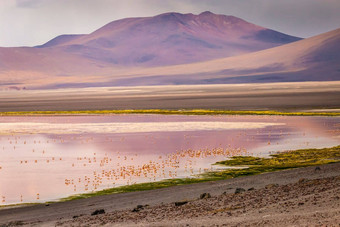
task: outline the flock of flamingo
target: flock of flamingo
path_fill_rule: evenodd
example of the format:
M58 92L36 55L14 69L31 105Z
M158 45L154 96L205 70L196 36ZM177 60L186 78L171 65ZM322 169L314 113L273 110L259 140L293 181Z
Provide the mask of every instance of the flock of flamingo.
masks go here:
M217 168L210 165L217 161L224 160L230 157L240 155L255 155L246 149L246 144L259 144L259 140L262 147L277 145L285 140L290 141L298 134L289 128L270 128L254 130L250 133L246 130L240 130L228 133L217 132L227 137L224 144L207 146L203 148L191 147L193 141L189 133L181 132L181 143L185 146L172 152L146 153L135 150L128 152L120 151L118 144L127 144L132 143L128 134L91 134L49 135L20 134L0 135L0 204L8 204L8 196L3 188L1 176L3 176L10 166L4 160L10 160L12 170L19 169L23 171L47 171L54 170L61 174L57 177L52 175L48 178L55 181L37 182L43 184L57 183L59 185L49 185L59 189L63 187L62 191L67 195L89 192L115 187L145 182L152 182L165 179L190 177ZM45 201L50 199L45 191L37 189L31 190L29 195L22 192L28 189L24 188L16 188L17 192L16 198L12 198L10 203L20 203L36 201ZM153 134L145 134L141 141L162 150L162 144L166 140L170 141L169 137L156 138ZM327 133L335 136L339 135L339 123L329 124ZM304 130L299 129L299 138L306 137ZM105 149L98 147L94 151L91 147L96 146L100 144L105 145ZM308 147L310 142L307 137L303 143Z
M95 137L92 135L84 135L65 137L60 137L30 138L25 135L12 135L0 136L0 143L2 146L2 152L14 157L19 151L23 154L14 165L27 170L35 166L45 170L62 167L67 171L79 172L79 174L71 174L72 177L63 179L64 185L75 193L90 192L102 189L144 182L148 182L171 178L186 177L205 172L211 170L211 163L207 164L204 160L210 158L222 160L231 156L248 154L245 148L233 148L230 144L226 147L195 149L183 149L167 154L156 154L149 156L146 160L143 154L126 154L118 152L95 152L91 153L87 152L84 156L76 156L68 157L68 154L60 155L60 151L56 153L49 148L54 144L67 144L76 141L83 145L95 143ZM18 193L17 203L22 203L32 199L28 199L22 193ZM37 191L33 193L35 201L40 201L45 192ZM154 143L156 139L152 136L145 136L146 139ZM1 198L1 203L6 204L6 196L0 194ZM122 136L118 142L127 142L125 136ZM184 140L190 140L190 136L184 135ZM0 173L4 171L0 161ZM112 142L112 138L107 137L106 140Z
M102 170L100 171L93 171L91 176L86 175L82 178L73 178L65 179L65 185L73 188L75 192L82 183L82 188L86 191L95 191L105 184L109 187L134 184L136 183L149 181L150 182L162 179L175 178L182 176L188 176L193 174L211 170L212 167L208 168L199 168L195 171L196 160L203 159L210 157L221 157L225 158L238 155L244 155L248 154L245 148L230 148L219 148L196 150L189 149L181 150L171 154L163 155L159 155L155 160L151 160L144 163L129 164L128 162L124 163L126 161L138 159L138 155L126 156L120 156L119 152L115 157L108 157L107 155L98 160L95 155L92 157L77 157L78 162L76 166L73 162L71 167L83 166L98 163ZM183 169L183 173L179 172Z

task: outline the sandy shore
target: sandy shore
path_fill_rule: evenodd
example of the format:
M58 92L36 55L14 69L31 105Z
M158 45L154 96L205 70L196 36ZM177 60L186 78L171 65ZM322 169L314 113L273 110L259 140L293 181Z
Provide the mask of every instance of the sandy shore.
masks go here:
M293 111L317 109L336 109L340 108L340 81L333 81L331 82L301 82L279 83L234 84L206 85L179 85L157 86L118 87L63 89L7 91L0 91L0 112L11 111L78 110L129 109L200 109L249 110L286 110Z
M105 225L110 226L114 225L139 226L188 226L247 225L272 225L304 226L323 225L333 225L337 226L340 222L340 163L321 166L319 171L316 167L302 168L214 182L178 186L156 190L101 196L91 198L51 204L47 206L43 204L29 207L20 207L0 210L0 224L23 224L31 226L68 226ZM95 210L105 209L105 214L91 215ZM209 193L211 198L200 199L200 194ZM236 188L243 188L245 191L235 195ZM176 202L188 201L185 205L176 206ZM133 211L138 205L144 206Z

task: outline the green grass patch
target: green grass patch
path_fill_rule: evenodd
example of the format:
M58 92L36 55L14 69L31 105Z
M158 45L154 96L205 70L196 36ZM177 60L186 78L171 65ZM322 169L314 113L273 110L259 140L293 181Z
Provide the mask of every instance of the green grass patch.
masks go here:
M291 112L269 111L243 111L221 110L211 110L201 109L179 110L153 109L145 109L143 110L94 110L72 111L33 111L11 112L0 112L0 116L4 116L37 115L86 115L109 114L153 114L176 115L272 115L295 116L340 116L340 112Z
M65 201L86 198L92 197L94 196L128 192L149 190L163 188L172 186L220 180L246 176L288 169L327 164L340 162L340 146L335 146L337 147L318 149L305 149L278 153L273 155L269 158L261 158L249 156L236 156L228 160L216 163L216 165L219 165L231 167L246 167L242 168L226 169L219 171L208 172L203 174L198 175L194 178L173 179L169 179L156 182L144 183L130 185L113 188L95 192L71 196L63 199L60 201Z
M136 184L117 187L116 188L106 189L101 191L76 195L61 199L61 201L65 201L77 199L87 198L95 196L112 194L121 193L150 190L164 188L172 186L189 184L205 182L215 180L219 180L219 178L213 179L210 177L199 177L195 178L188 178L168 179L164 180L155 182L143 183Z
M340 162L340 146L335 146L337 147L318 149L304 149L292 151L282 152L273 155L269 158L262 158L247 156L241 156L233 157L229 160L223 161L215 164L236 167L247 167L244 169L233 169L221 172L220 174L225 176L234 175L238 176L241 175L253 175L259 173L270 172L287 169L303 167L319 165L328 164L333 163ZM212 173L213 176L217 173Z
M7 208L5 209L11 208L22 207L27 206L31 206L40 204L42 203L18 203L18 204L2 205L0 205L0 210L3 208Z

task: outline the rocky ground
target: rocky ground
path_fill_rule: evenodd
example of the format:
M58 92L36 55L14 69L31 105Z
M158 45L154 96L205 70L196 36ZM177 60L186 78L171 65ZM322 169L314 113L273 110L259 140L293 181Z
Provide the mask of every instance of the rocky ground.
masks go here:
M76 217L72 220L59 222L55 224L58 226L100 226L105 225L110 226L115 225L119 226L123 225L152 226L266 226L264 225L276 226L340 226L340 176L320 179L309 180L301 179L296 183L284 185L270 184L260 189L256 190L252 188L247 189L239 188L232 194L223 194L216 196L210 197L210 194L202 194L201 197L191 201L180 201L173 203L157 205L152 207L142 204L131 210L125 210L104 214L95 214Z

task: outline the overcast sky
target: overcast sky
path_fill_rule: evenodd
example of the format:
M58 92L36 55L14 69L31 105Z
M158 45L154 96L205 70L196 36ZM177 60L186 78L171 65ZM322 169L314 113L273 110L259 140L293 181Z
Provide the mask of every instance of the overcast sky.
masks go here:
M151 16L166 12L199 13L207 10L219 14L233 15L262 26L273 29L292 35L303 37L308 37L338 28L340 27L340 0L0 0L0 46L30 46L42 44L55 37L61 34L82 34L89 33L114 20L129 17Z

